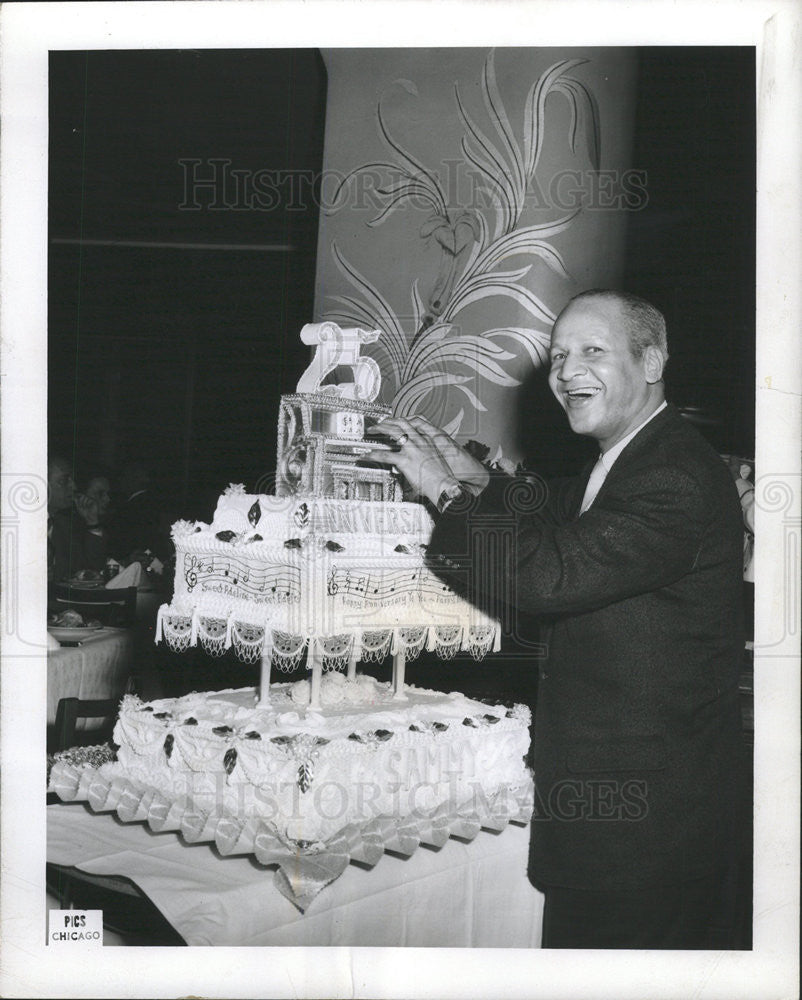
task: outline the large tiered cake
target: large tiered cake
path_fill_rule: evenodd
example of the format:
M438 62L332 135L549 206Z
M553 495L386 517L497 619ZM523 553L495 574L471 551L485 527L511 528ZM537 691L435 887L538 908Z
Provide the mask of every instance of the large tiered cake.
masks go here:
M261 663L260 688L201 693L144 704L135 695L124 698L115 730L117 759L96 769L61 761L51 772L51 786L66 799L86 799L97 809L114 809L125 820L146 820L154 830L180 830L186 839L214 841L222 853L253 852L262 863L279 863L283 889L295 902L309 898L353 859L374 863L385 848L411 852L422 841L440 845L452 834L471 836L483 825L497 829L531 814L531 779L524 762L529 743L529 710L520 705L510 709L404 685L404 662L426 647L445 658L467 649L478 659L498 643L498 625L461 599L426 568L424 556L433 522L422 505L403 502L400 483L390 470L362 467L358 459L375 445L364 440L365 421L380 419L387 411L373 402L379 385L375 364L359 356L359 346L379 335L324 324L304 327L304 341L319 344L315 361L280 408L277 495L252 495L233 485L220 497L211 524L178 522L173 530L176 552L174 597L159 613L157 635L177 650L198 643L214 655L232 647L243 660ZM356 673L358 660L381 660L388 652L394 660L391 684ZM329 390L320 385L333 360L352 366L355 382ZM300 681L270 684L271 669L295 670L306 656L307 676Z

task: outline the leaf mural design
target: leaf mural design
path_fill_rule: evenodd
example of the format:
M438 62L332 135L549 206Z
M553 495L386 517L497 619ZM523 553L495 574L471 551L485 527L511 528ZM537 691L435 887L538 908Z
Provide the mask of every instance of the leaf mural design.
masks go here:
M508 232L520 214L520 207L518 203L518 193L512 183L506 170L506 165L501 154L487 137L483 135L464 110L457 90L457 103L462 121L469 134L462 139L461 146L467 160L475 166L490 187L494 189L499 198L503 214L503 231Z
M459 432L464 416L464 408L460 408L458 414L451 421L444 425L442 429L444 433L450 436L455 436Z
M487 111L497 130L505 149L508 161L511 165L515 189L525 195L526 180L522 153L514 135L511 123L506 112L500 92L497 85L495 71L495 53L492 49L485 63L483 74L483 84L482 93ZM520 217L520 206L516 216Z
M421 356L426 353L425 366L422 357L418 367L424 367L428 370L435 368L444 372L448 371L449 363L464 366L496 384L505 385L517 384L518 380L512 378L499 362L514 359L516 355L494 343L475 336L463 336L429 347L428 352L420 352Z
M388 350L393 360L395 370L400 371L406 351L406 336L402 326L392 309L376 287L358 273L345 259L340 253L335 243L332 242L332 253L339 269L345 276L361 293L370 310L367 315L375 319L374 325L383 330L383 336L380 340Z
M501 338L508 338L521 345L529 356L534 368L547 363L550 339L548 333L528 328L515 327L511 328L496 329L485 332L485 337L494 341Z
M530 89L525 105L524 124L525 170L527 178L531 178L535 172L542 148L545 125L545 103L556 82L567 71L587 61L582 59L562 60L549 68Z
M594 96L581 82L572 78L565 77L555 82L554 89L564 94L569 100L572 117L569 132L569 140L572 152L576 152L576 144L579 133L584 132L587 137L589 155L594 170L600 170L600 139L598 106Z
M411 377L415 369L430 367L431 363L443 354L458 348L464 348L467 353L471 352L481 354L489 359L500 361L509 360L516 355L486 340L484 336L468 335L462 335L446 339L442 336L421 341L411 353L405 373ZM452 329L449 327L441 327L441 329Z
M559 252L549 245L545 240L566 230L579 212L577 210L562 219L552 223L531 226L519 229L498 240L477 255L473 261L467 266L455 291L455 295L474 273L486 273L509 257L520 255L534 255L544 260L548 266L562 277L569 277L565 264Z
M527 90L517 135L496 77L494 49L486 57L478 86L482 107L471 109L465 99L468 89L454 86L454 109L463 131L460 146L466 167L474 170L485 199L481 209L451 206L436 171L428 169L407 143L392 135L379 100L376 111L378 133L391 158L364 163L347 174L337 189L329 213L342 209L348 188L362 172L382 175L387 182L373 189L379 200L379 212L366 223L372 229L384 224L403 203L428 212L419 229L419 237L440 248L440 263L426 301L418 277L411 282L409 313L403 321L377 286L347 260L334 241L330 247L336 266L353 292L330 297L334 307L325 316L340 323L384 330L373 349L392 398L386 398L395 414L405 416L427 410L427 397L447 391L460 394L478 412L485 408L470 383L487 382L509 387L521 382L509 369L524 356L537 368L548 360L549 331L556 315L533 287L532 265L536 259L562 280L570 279L567 263L551 240L571 227L580 210L543 224L520 226L529 186L534 181L546 134L547 100L553 93L568 101L571 116L567 140L573 154L584 137L592 169L599 170L601 142L598 105L590 88L571 73L588 60L563 59L551 64ZM457 319L464 310L487 299L496 299L499 311L514 306L510 319L520 321L521 312L531 318L530 326L502 323L480 336L458 332ZM414 101L419 93L412 81L394 81ZM454 435L463 423L463 407L445 428ZM524 266L502 271L505 260L522 257ZM483 113L492 125L488 130L479 123Z
M556 318L555 314L532 292L526 287L516 283L516 278L525 277L531 267L512 272L499 272L488 274L477 274L455 295L444 317L448 321L468 305L490 296L498 296L512 299L527 311L550 327Z
M394 399L393 404L393 412L399 416L408 416L418 412L420 402L434 389L443 386L453 386L467 397L477 411L484 412L486 408L471 389L464 383L472 381L472 377L440 372L418 374L403 386Z

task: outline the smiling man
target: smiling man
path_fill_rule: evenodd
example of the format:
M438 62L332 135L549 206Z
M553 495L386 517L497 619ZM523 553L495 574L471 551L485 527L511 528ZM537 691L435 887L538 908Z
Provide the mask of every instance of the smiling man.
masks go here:
M668 356L665 323L661 314L647 303L630 296L590 292L577 296L563 312L554 326L550 349L550 387L567 414L572 431L595 438L603 454L637 431L664 402L662 372Z
M432 569L476 604L501 618L504 605L539 618L548 652L540 667L534 734L536 804L531 837L530 878L545 894L543 947L721 949L735 947L734 910L740 746L738 682L743 646L741 596L742 526L737 492L722 460L664 398L663 371L668 356L664 318L637 296L596 290L575 297L559 316L552 330L549 383L576 433L596 439L600 457L579 475L530 492L539 502L522 509L520 482L489 472L451 439L421 418L385 420L380 429L400 445L389 458L437 513L428 555ZM375 451L368 457L387 462L387 452ZM499 533L508 533L510 545L498 544Z

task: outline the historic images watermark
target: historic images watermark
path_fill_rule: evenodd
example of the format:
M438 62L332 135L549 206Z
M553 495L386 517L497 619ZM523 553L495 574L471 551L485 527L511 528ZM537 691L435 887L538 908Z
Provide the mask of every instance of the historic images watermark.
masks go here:
M398 184L409 184L409 176L388 165L349 174L331 169L322 171L244 167L236 165L231 158L221 157L187 157L179 160L181 191L178 207L180 211L255 212L321 210L326 213L341 209L383 211L387 197ZM531 210L641 211L648 205L648 176L645 170L589 169L585 170L563 169L542 182L533 176L527 187L525 206ZM453 209L494 209L493 195L481 174L460 160L444 160L438 179ZM429 201L413 192L406 199L408 207L428 212L432 209Z
M174 775L170 797L183 803L187 814L255 815L263 822L296 828L307 819L310 832L321 822L330 831L350 822L402 816L445 809L453 815L492 815L504 806L510 815L518 812L517 790L504 786L492 789L481 780L464 778L467 768L445 768L423 780L411 765L407 778L399 767L399 751L394 751L397 758L384 777L347 781L314 778L305 789L295 780L274 779L255 786L230 782L224 774ZM641 778L563 779L544 789L535 784L532 821L577 822L643 822L649 814L648 782Z

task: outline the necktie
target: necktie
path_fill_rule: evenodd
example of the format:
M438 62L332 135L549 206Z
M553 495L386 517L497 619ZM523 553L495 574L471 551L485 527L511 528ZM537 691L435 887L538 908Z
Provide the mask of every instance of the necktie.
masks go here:
M587 484L579 514L584 514L592 504L598 493L602 485L607 474L607 470L604 465L601 454L592 471Z

